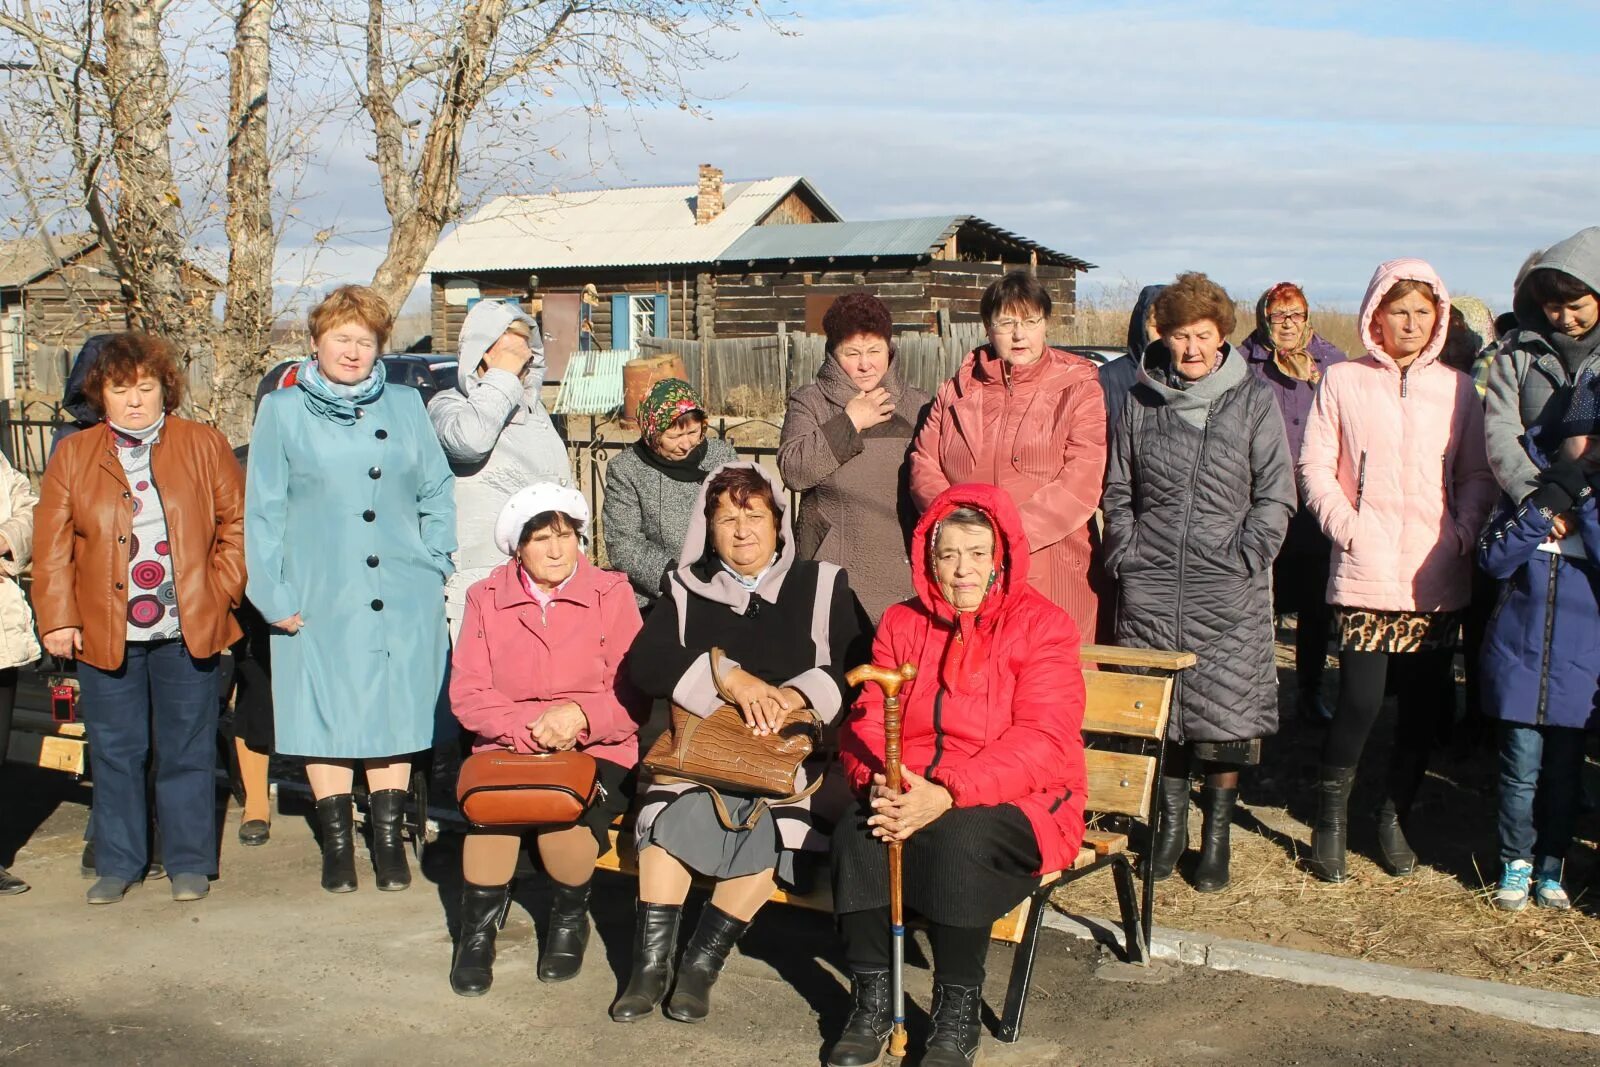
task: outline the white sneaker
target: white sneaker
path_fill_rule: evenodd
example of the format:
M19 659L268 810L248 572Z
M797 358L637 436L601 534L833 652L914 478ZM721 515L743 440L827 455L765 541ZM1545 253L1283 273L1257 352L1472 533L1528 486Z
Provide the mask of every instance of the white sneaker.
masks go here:
M1523 910L1528 903L1530 882L1532 878L1532 865L1530 861L1518 860L1505 865L1501 880L1491 898L1494 907L1500 910L1515 912Z
M1538 881L1534 896L1536 904L1541 907L1559 910L1567 910L1571 908L1571 902L1559 880L1551 878L1543 878Z

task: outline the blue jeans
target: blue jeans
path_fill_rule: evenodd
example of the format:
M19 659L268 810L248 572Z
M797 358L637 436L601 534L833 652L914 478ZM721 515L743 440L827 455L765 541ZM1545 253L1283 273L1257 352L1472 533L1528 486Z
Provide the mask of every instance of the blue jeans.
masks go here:
M1533 863L1536 878L1559 878L1564 858L1570 845L1581 802L1581 779L1586 734L1582 729L1502 722L1500 740L1499 806L1499 840L1502 865L1519 859Z
M216 738L219 705L217 657L195 660L179 639L148 642L128 641L123 666L108 672L80 662L78 672L94 782L93 831L97 874L133 882L142 877L148 863L147 764L151 757L153 728L156 751L155 803L162 835L164 864L170 873L211 875L217 869Z

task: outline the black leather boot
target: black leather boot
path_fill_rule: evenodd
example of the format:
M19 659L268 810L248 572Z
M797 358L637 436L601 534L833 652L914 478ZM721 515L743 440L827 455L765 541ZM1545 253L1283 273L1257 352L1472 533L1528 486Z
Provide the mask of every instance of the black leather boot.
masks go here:
M1229 885L1230 845L1230 831L1237 794L1237 788L1219 788L1207 785L1201 789L1201 806L1203 817L1202 838L1200 856L1194 872L1194 888L1199 892L1219 892Z
M373 791L368 799L372 826L372 856L378 889L384 891L397 891L407 889L411 883L411 874L401 834L402 820L408 792L399 788Z
M704 1021L710 1011L710 994L733 947L748 928L749 923L735 918L708 902L702 911L696 928L685 950L678 972L677 981L666 1009L666 1014L677 1021L695 1023Z
M852 991L854 1006L839 1038L832 1048L827 1063L829 1067L877 1067L882 1061L893 1026L892 983L890 970L858 971L852 970Z
M1149 861L1152 866L1152 878L1158 881L1170 878L1188 845L1188 832L1187 815L1190 802L1191 785L1188 777L1164 777L1160 781L1159 810L1159 827L1154 836Z
M590 931L587 908L590 894L590 883L575 887L553 882L551 908L545 942L537 964L537 976L541 982L562 982L575 977L580 971Z
M621 1022L630 1022L651 1015L665 998L674 976L674 963L682 905L660 905L640 901L637 905L634 956L628 984L611 1009L612 1019Z
M496 935L504 923L509 905L509 885L481 886L463 882L460 916L460 931L451 967L450 982L455 993L462 996L482 996L492 986Z
M1416 867L1417 858L1406 837L1403 828L1426 773L1428 754L1397 748L1391 758L1385 798L1377 810L1377 835L1381 865L1392 876L1410 875Z
M980 986L958 986L935 981L931 1011L933 1028L921 1063L922 1067L971 1067L975 1063L979 1046L982 991Z
M1356 768L1322 767L1317 787L1318 810L1312 833L1310 855L1306 864L1315 876L1326 882L1341 883L1346 880L1346 852L1348 821L1348 805L1356 774Z
M316 808L322 836L322 854L323 866L321 884L326 891L336 893L354 892L357 887L354 857L353 798L350 792L317 799Z

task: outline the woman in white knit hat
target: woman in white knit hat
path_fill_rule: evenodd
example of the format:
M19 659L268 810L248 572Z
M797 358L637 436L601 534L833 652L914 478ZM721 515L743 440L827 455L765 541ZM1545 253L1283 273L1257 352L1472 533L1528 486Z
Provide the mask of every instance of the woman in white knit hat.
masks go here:
M586 499L572 487L544 481L513 493L501 509L492 531L503 562L466 592L464 621L454 649L449 693L454 716L476 736L474 750L504 749L526 754L578 749L595 757L604 791L576 824L537 830L538 853L552 884L552 910L537 969L540 981L563 981L578 974L589 933L587 910L590 880L610 824L631 800L638 756L637 730L649 706L628 685L620 663L643 624L626 576L591 565L581 548L590 514ZM495 937L522 841L519 834L475 832L464 843L460 935L451 970L452 987L461 996L482 995L492 983Z

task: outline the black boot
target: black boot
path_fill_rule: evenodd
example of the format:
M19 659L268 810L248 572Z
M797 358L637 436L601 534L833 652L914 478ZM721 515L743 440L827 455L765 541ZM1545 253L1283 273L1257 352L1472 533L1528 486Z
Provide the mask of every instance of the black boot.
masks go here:
M28 891L30 887L25 881L17 877L4 868L0 866L0 895L17 895Z
M1311 840L1311 852L1307 864L1312 873L1324 882L1341 883L1346 880L1346 850L1348 819L1348 805L1356 774L1356 768L1322 767L1320 771L1317 789L1318 809Z
M852 991L854 1006L839 1038L832 1049L827 1062L829 1067L878 1067L882 1060L893 1026L893 1015L891 974L888 970L852 971Z
M697 927L686 948L679 968L677 981L666 1009L666 1014L677 1021L695 1023L704 1021L710 1011L710 994L733 947L748 928L750 922L737 919L708 902L702 911Z
M1237 788L1219 788L1207 785L1201 789L1201 803L1203 822L1200 857L1195 869L1193 885L1198 892L1219 892L1229 885L1230 844L1230 832L1237 793Z
M337 893L354 892L357 887L354 857L353 812L353 797L349 792L319 799L315 804L322 835L322 851L323 867L321 884L326 891Z
M397 891L407 889L411 883L411 874L401 835L402 818L408 791L397 789L385 789L372 792L369 797L369 809L372 825L372 856L378 889L384 891Z
M1415 798L1426 773L1428 753L1409 750L1402 751L1398 746L1391 759L1385 797L1377 811L1377 835L1381 865L1392 876L1404 876L1414 872L1418 859L1404 834L1403 825L1408 818Z
M1158 881L1170 878L1188 844L1187 814L1190 802L1191 785L1188 777L1165 777L1161 779L1159 801L1159 828L1154 836L1149 861L1152 866L1152 878Z
M587 908L590 894L590 883L575 887L553 882L551 909L545 942L537 966L537 976L541 982L562 982L575 977L580 971L590 932Z
M460 996L482 996L492 985L496 935L504 923L509 905L509 885L479 886L464 881L461 900L460 930L450 973L451 987Z
M675 972L674 963L682 905L660 905L639 901L637 907L634 953L631 976L623 993L611 1008L612 1019L621 1022L630 1022L652 1014L665 997Z
M933 1028L921 1063L923 1067L972 1067L976 1060L980 1038L980 1020L982 1001L982 986L957 986L935 980L931 1010Z

